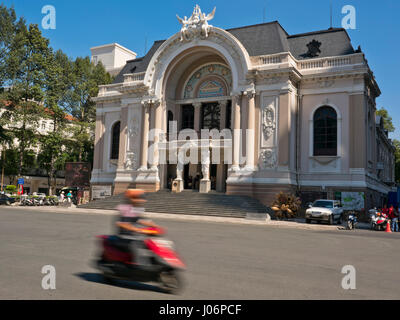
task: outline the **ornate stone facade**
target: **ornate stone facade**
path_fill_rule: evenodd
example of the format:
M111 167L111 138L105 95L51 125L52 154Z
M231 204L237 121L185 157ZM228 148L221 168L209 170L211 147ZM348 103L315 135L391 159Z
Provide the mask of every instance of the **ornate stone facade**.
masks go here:
M166 40L155 42L145 59L129 60L112 85L101 86L97 101L97 113L94 167L92 185L112 185L116 194L129 187L138 187L153 191L169 188L177 192L190 188L208 192L213 189L221 192L247 194L258 198L266 204L275 193L282 190L321 194L332 197L339 191L365 192L367 205L378 204L391 188L394 176L392 167L383 174L374 154L378 147L375 121L376 99L381 93L362 52L353 49L345 30L337 29L289 36L277 22L224 30L208 24L215 14L215 8L208 16L196 5L191 17L178 18L182 29ZM117 120L121 122L120 145L120 159L118 166L110 165L110 150L113 139L111 129ZM387 138L385 153L380 162L386 161L388 166L393 166L393 153ZM201 136L203 128L215 132L207 136ZM340 57L331 52L344 52ZM291 51L280 51L288 47Z

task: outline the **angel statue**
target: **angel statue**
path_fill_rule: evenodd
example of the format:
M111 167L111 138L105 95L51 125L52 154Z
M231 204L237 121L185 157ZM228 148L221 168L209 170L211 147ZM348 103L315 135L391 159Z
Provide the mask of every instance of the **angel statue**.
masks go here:
M207 38L210 31L211 26L208 23L208 21L212 20L214 18L216 10L216 7L214 7L213 11L209 14L206 17L206 14L200 11L200 16L201 32L201 36Z
M177 15L176 14L178 21L182 24L181 33L181 41L187 41L191 40L194 35L199 35L203 38L207 38L210 31L210 26L207 22L213 19L215 14L216 9L214 6L214 10L211 13L207 15L201 11L200 7L197 4L189 20L185 15L184 20Z
M188 40L190 39L189 24L191 23L190 19L188 20L186 15L183 20L177 15L176 14L178 21L182 24L181 33L181 41Z

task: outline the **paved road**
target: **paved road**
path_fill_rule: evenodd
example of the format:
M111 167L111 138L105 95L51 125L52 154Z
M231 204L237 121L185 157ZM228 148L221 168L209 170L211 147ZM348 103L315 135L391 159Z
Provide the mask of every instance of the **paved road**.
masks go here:
M0 299L235 299L400 299L400 233L392 234L362 230L350 231L285 229L272 226L243 225L190 221L155 220L168 228L170 235L188 266L188 270L185 275L187 286L181 295L177 296L165 294L159 291L156 285L125 282L121 281L113 285L103 283L100 275L88 263L95 253L94 235L110 232L113 217L105 215L52 213L0 207ZM57 290L46 291L41 288L41 268L45 265L56 266L57 276ZM357 272L357 290L345 290L341 289L342 266L355 265Z

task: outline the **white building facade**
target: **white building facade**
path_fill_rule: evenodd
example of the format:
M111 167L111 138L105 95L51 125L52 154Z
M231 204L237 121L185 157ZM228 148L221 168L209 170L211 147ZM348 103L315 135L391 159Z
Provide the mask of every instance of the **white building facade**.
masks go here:
M96 100L97 108L94 168L92 174L92 186L110 188L117 194L133 187L154 191L168 189L177 192L187 189L249 195L268 205L278 191L298 192L303 198L334 197L339 192L363 192L367 206L378 205L392 188L394 177L393 151L389 141L387 163L380 164L376 155L378 137L375 116L376 106L375 99L380 95L380 91L361 49L354 50L345 29L332 29L290 36L278 22L274 22L226 30L208 25L216 10L206 16L197 5L191 18L179 19L182 29L165 41L157 41L144 57L127 61L112 85L101 86ZM383 179L379 173L383 164L389 175ZM202 136L202 130L211 130L211 134Z

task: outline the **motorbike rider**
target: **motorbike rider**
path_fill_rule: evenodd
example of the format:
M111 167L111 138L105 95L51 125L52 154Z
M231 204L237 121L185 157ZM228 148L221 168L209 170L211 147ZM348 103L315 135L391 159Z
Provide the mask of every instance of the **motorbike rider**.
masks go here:
M144 205L147 201L143 198L145 194L144 190L138 189L130 189L125 192L125 202L117 207L120 213L120 214L116 222L118 236L124 243L132 254L133 256L134 263L139 264L144 264L145 260L140 253L141 249L145 249L143 241L143 235L150 235L155 232L151 230L142 228L145 227L149 227L160 228L151 221L143 219L142 215L144 212Z
M386 217L388 216L389 210L390 209L388 209L386 204L384 204L384 206L381 211L381 214Z

